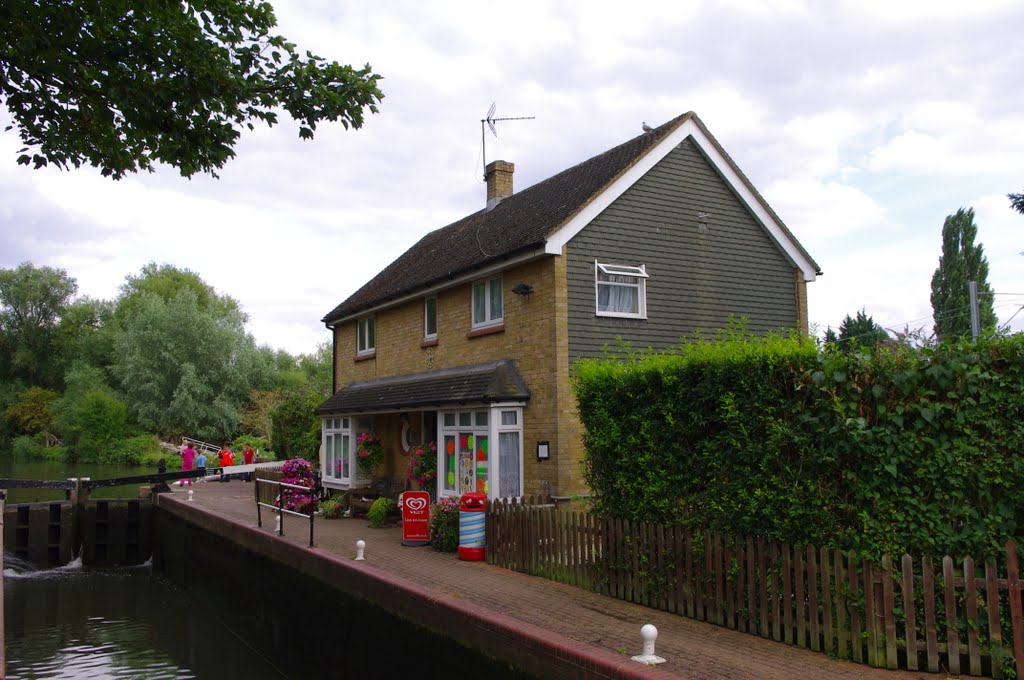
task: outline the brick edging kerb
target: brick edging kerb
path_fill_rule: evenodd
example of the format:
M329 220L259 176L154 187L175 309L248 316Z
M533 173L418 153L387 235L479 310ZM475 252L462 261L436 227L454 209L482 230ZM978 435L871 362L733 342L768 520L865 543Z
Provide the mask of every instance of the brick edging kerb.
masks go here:
M434 632L451 637L457 631L459 641L538 677L587 679L658 680L681 677L655 667L644 666L609 651L567 638L559 634L470 602L455 600L437 591L377 569L368 563L344 559L333 553L292 543L265 530L237 523L196 505L161 493L156 504L159 509L233 542L244 548L317 579L352 596L366 600L392 613Z

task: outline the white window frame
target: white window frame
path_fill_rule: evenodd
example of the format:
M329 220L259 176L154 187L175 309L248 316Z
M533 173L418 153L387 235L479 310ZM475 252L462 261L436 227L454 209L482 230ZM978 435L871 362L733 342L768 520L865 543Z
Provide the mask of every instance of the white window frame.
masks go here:
M322 419L322 447L323 451L322 474L324 482L345 485L351 485L355 462L353 457L354 445L354 433L351 427L352 422L350 417L333 415ZM339 451L344 458L339 474L338 462L335 447L338 440L344 441L347 436L348 446ZM348 475L344 474L347 468Z
M473 329L492 327L503 324L503 290L502 277L498 276L471 282L471 316ZM479 286L483 286L484 296L484 319L477 319L477 302L478 290ZM497 313L493 308L492 301L494 297L495 285L497 288L498 298L501 309Z
M424 299L424 331L423 338L426 340L437 339L437 313L438 299L435 295ZM434 328L432 333L430 330L430 303L433 302L433 322Z
M357 336L357 356L371 354L375 352L376 329L375 328L375 316L372 315L358 319L356 328Z
M488 497L493 499L507 496L500 487L500 444L499 433L515 432L519 434L519 473L520 495L524 482L523 457L523 407L521 403L501 403L478 408L467 408L440 410L437 414L437 492L439 497L458 497L462 494L476 489L461 489L457 459L456 465L454 489L446 489L445 444L445 435L454 436L456 444L456 454L460 434L472 434L474 438L480 436L488 436L488 456L487 465ZM515 411L515 424L501 425L502 411ZM445 414L452 414L454 424L449 426L444 425ZM487 425L478 424L481 413L487 413Z
M522 497L525 483L524 474L524 455L523 410L521 406L500 406L492 409L492 420L494 424L494 454L493 470L496 493L495 497L499 498L510 497L510 494L501 485L501 433L517 433L519 446L518 455L519 468L518 473L519 492L515 497ZM506 425L502 423L502 414L510 412L515 414L515 423Z
M646 281L649 277L646 271L646 265L628 265L609 263L605 263L595 260L595 308L597 316L647 319L646 298ZM635 289L637 293L637 312L619 312L602 310L600 304L600 290L602 286L608 286ZM633 278L636 282L610 281L604 281L600 279L602 274L609 276Z

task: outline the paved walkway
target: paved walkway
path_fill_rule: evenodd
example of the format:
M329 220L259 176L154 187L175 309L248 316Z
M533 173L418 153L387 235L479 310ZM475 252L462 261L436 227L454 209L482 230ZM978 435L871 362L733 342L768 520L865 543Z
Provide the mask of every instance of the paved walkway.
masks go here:
M679 677L698 679L757 679L818 680L824 678L885 678L892 680L946 677L929 673L891 671L830 659L825 655L771 641L650 608L609 598L578 588L481 563L459 561L455 555L440 553L426 547L402 547L400 528L371 529L365 519L316 520L314 549L326 551L344 559L354 558L356 540L366 541L365 564L380 571L382 577L395 576L435 592L438 601L449 599L467 601L485 609L531 624L573 641L627 657L641 653L640 626L651 622L659 631L655 652L668 660L658 669ZM235 480L229 483L200 483L193 486L193 505L247 527L256 527L256 510L252 483ZM285 541L308 546L308 524L300 518L285 515ZM173 500L184 500L187 489L174 486ZM273 519L264 514L264 530L272 534Z

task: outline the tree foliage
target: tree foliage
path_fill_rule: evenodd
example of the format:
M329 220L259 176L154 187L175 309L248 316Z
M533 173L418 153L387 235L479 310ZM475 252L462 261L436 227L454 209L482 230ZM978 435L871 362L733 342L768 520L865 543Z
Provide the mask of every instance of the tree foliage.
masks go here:
M53 423L53 405L60 395L54 391L38 387L31 387L22 393L17 401L8 407L4 413L6 420L12 424L17 432L21 434L33 434L52 431Z
M57 328L68 305L77 291L77 283L64 270L47 267L36 267L26 262L13 269L0 269L0 332L4 351L0 357L0 368L11 378L20 379L27 384L51 388L59 388L65 364L63 355L56 351Z
M254 390L250 392L247 402L239 413L239 427L244 431L250 433L268 441L271 439L273 427L273 413L282 403L285 398L284 392L278 388L271 390Z
M112 369L140 425L149 431L168 436L190 435L213 442L229 438L235 433L238 420L238 409L247 397L251 382L252 340L244 331L240 314L235 312L218 316L200 307L196 294L185 288L169 301L155 294L143 294L133 315L123 321L116 342L117 355Z
M328 343L321 343L314 353L301 355L296 362L292 359L293 369L279 372L279 399L271 412L272 435L271 444L279 458L297 456L316 462L321 441L321 422L314 410L331 395L333 363L332 346ZM283 368L284 364L279 362L279 367Z
M988 263L981 244L975 245L978 228L974 221L974 210L961 208L954 214L946 217L942 232L942 252L931 282L931 299L936 335L941 340L968 337L971 333L971 308L968 282L975 281L977 286L980 326L981 332L992 332L996 328L997 320L993 307L992 291L988 283Z
M55 426L72 458L83 461L99 461L109 459L110 451L129 433L130 427L127 405L106 382L105 372L101 368L79 361L74 363L65 376L66 389L53 406Z
M369 64L358 70L301 50L274 32L277 22L271 5L260 0L187 0L183 2L151 2L142 6L118 0L6 0L0 15L0 91L24 145L17 162L38 168L51 163L64 168L91 164L115 179L139 170L152 170L155 162L175 166L183 176L215 172L232 157L242 124L253 130L255 121L275 125L278 111L283 110L299 123L299 137L311 140L320 121L339 121L346 127L361 128L365 111L375 112L383 95Z
M329 395L332 369L330 344L324 343L311 354L296 356L265 346L257 347L244 326L246 318L238 302L209 286L194 271L152 263L127 276L116 301L72 297L78 285L62 271L25 264L11 270L0 270L0 451L10 450L17 435L31 434L21 445L49 458L52 444L59 439L67 445L58 451L83 460L133 462L151 453L151 439L133 436L141 428L168 438L185 435L216 441L240 434L271 440L278 408L288 405L278 421L283 429L274 438L285 451L302 451L314 457L319 443L319 421L313 410Z
M1020 213L1024 214L1024 193L1019 194L1008 194L1008 198L1009 198L1011 202L1011 206Z
M847 352L863 347L874 348L889 339L888 333L880 326L863 309L858 311L855 318L847 315L841 323L835 345L842 351Z
M165 302L170 302L184 291L189 291L194 295L198 309L218 317L232 317L238 315L243 323L247 320L236 300L228 296L218 295L214 288L203 281L198 274L188 269L180 269L172 265L150 262L143 266L138 275L129 274L121 286L114 315L119 324L135 315L146 296L154 296Z

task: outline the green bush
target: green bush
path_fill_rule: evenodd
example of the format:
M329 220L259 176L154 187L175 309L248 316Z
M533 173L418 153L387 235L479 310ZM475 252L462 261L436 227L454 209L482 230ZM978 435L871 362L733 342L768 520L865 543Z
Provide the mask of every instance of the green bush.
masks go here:
M585 477L596 496L595 511L611 516L670 523L791 543L852 549L869 559L904 553L981 558L998 556L1009 538L1021 539L1024 528L1024 458L1016 454L1024 445L1024 334L932 349L884 348L876 352L820 352L810 340L733 335L681 346L676 352L580 362L574 370L574 386L585 431Z
M273 453L269 451L270 445L269 440L250 434L245 434L236 438L232 443L232 449L239 456L235 462L241 463L240 452L243 451L246 445L251 446L257 453L261 462L276 460Z
M156 466L160 458L168 459L167 453L160 446L158 438L154 435L138 435L117 442L107 449L98 462L109 464ZM168 463L168 470L174 469L173 463Z
M322 517L326 519L336 519L340 517L344 509L343 497L339 495L332 495L320 503L320 509Z
M384 526L388 516L395 504L391 499L385 497L381 497L374 500L367 514L367 518L371 527L376 528L380 528Z
M64 462L68 457L68 449L63 446L45 446L46 434L41 435L16 437L12 442L12 452L14 457L22 459L39 460L46 460Z
M91 462L104 463L111 462L112 451L116 446L128 433L128 410L126 404L102 389L89 389L72 403L71 413L66 413L63 420L66 424L66 434L76 459L82 462Z

